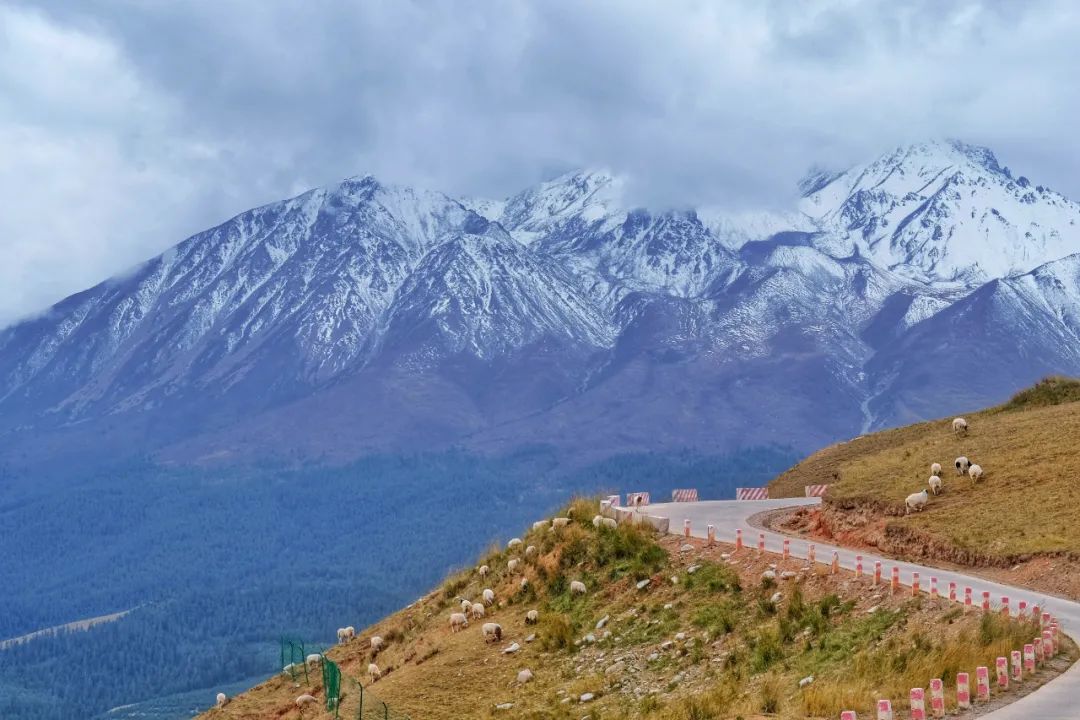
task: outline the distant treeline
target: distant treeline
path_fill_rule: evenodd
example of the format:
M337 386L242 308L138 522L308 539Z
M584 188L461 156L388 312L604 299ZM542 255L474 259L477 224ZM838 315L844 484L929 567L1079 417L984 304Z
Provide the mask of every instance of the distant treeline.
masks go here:
M794 458L784 449L766 448L713 457L690 453L622 455L584 468L566 469L551 451L540 448L494 459L461 452L372 456L345 466L166 469L141 461L94 474L8 477L0 494L0 535L5 541L0 584L6 590L0 615L0 640L81 618L138 608L124 619L88 631L44 638L0 652L0 717L18 720L54 720L97 717L112 707L272 673L277 663L277 637L286 632L321 647L332 643L339 625L362 627L414 600L453 568L471 562L491 541L504 540L575 494L648 490L663 497L674 487L697 487L704 497L731 497L736 485L760 484L791 464Z

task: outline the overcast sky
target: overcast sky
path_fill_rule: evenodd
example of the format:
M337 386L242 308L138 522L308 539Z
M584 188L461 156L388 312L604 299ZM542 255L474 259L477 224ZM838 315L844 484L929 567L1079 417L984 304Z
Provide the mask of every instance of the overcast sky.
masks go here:
M90 0L29 3L8 0L0 9L0 322L34 312L250 207L357 174L463 194L502 196L576 166L607 167L633 177L641 202L651 205L783 206L793 199L794 183L813 162L842 167L911 140L947 135L990 146L1017 172L1080 199L1080 82L1080 2L1055 2L775 2L652 2L568 0L461 2L246 0L159 3L140 0Z

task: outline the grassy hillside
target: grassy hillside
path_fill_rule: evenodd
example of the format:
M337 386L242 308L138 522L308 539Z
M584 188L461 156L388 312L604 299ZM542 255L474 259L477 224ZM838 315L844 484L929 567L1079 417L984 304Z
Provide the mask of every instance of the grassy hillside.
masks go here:
M952 417L868 435L821 450L776 478L770 485L773 496L802 496L805 484L829 483L827 506L849 514L845 521L834 519L833 531L855 530L862 521L871 526L876 518L887 518L875 531L897 547L916 538L957 561L973 564L1006 565L1040 554L1076 553L1080 544L1080 381L1052 377L1018 394L1004 405L964 415L970 425L967 435L956 435L951 428ZM905 496L926 488L932 462L942 464L943 494L930 500L925 511L903 517ZM953 464L957 456L966 456L986 471L978 485L956 473Z
M594 502L578 501L564 511L574 522L555 533L543 527L521 536L539 552L525 562L523 573L511 574L506 563L522 552L493 549L480 560L493 570L485 580L472 568L448 578L438 589L327 653L348 677L365 681L369 661L376 661L384 676L367 687L369 708L373 695L416 720L459 720L463 718L579 718L586 714L595 720L837 717L841 709L854 708L868 715L877 696L905 697L908 689L936 676L954 677L956 669L973 669L1034 636L1035 626L994 615L966 614L946 601L889 596L846 574L831 577L823 564L813 568L791 560L793 578L765 579L762 573L780 558L746 549L732 556L731 546L685 547L676 536L659 537L629 526L594 528L590 521L599 508ZM301 717L292 701L304 691L323 697L315 672L308 685L280 675L202 716L207 720ZM464 631L451 633L447 620L463 598L478 599L486 586L496 591L497 603ZM484 643L479 626L487 620L500 623L505 634L499 643ZM355 718L358 694L355 690L342 702L341 717ZM385 649L373 656L369 641L374 633L388 641ZM570 581L580 579L588 586L586 596L571 596ZM535 673L533 681L519 686L514 679L523 667ZM525 616L530 608L540 611L540 623L527 626ZM321 707L303 714L308 718L329 717ZM811 674L816 681L800 690L798 680ZM513 642L521 646L516 655L502 652ZM593 701L581 703L583 693L595 694Z

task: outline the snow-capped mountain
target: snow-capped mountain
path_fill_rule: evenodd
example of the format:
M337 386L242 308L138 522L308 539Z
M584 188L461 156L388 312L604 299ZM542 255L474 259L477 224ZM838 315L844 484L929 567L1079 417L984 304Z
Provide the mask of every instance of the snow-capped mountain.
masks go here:
M867 429L993 402L1048 371L1080 374L1080 206L1003 168L989 150L956 142L931 142L898 149L843 173L815 172L804 179L802 203L786 213L687 208L657 211L627 204L622 179L607 171L574 172L500 200L452 197L359 178L243 213L124 274L65 300L38 317L0 331L0 448L21 448L55 435L68 447L111 448L107 436L131 438L179 456L304 451L353 455L372 449L460 444L495 450L536 443L592 455L687 446L711 450L768 442L806 449Z

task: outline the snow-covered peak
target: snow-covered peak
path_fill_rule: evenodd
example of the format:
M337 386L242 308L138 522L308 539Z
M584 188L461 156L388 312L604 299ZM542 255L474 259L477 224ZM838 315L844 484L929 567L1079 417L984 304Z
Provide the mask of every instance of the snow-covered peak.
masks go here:
M957 282L967 285L1028 270L1043 263L1080 250L1080 206L1057 193L1013 174L1001 165L989 149L952 140L940 140L900 147L865 164L834 175L818 171L803 181L804 196L799 209L824 232L818 246L833 254L859 253L886 267L923 282Z
M583 170L568 173L518 194L508 200L499 221L509 230L531 233L541 232L569 218L578 218L590 222L614 215L626 209L623 201L624 179L604 170Z

